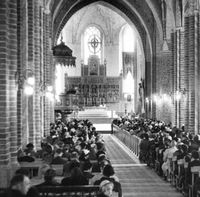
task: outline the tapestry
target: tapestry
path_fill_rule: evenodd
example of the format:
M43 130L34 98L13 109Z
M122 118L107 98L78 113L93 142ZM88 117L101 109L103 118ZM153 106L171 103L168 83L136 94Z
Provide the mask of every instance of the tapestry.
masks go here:
M95 55L90 55L90 58L89 56L88 60L89 74L92 75L98 75L99 73L98 74L99 69L100 61L99 57Z
M130 71L133 77L134 75L133 71L134 69L134 53L132 52L122 52L122 56L123 60L122 59L123 63L123 77L125 77L128 73Z

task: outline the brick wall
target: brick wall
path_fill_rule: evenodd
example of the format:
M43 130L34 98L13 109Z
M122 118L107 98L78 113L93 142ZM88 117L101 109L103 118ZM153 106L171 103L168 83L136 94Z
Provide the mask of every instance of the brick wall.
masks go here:
M0 187L4 187L8 186L11 177L18 166L17 159L17 150L20 145L24 145L29 142L33 142L38 147L40 146L42 131L47 124L49 129L49 122L53 120L53 109L52 104L45 106L43 100L43 96L40 91L40 86L41 78L50 79L53 74L53 69L50 40L50 33L46 34L46 43L43 39L43 27L50 32L50 20L49 19L41 23L42 19L43 6L39 0L30 0L26 1L22 0L0 0L0 7L0 71L0 136ZM35 87L35 91L33 96L26 96L23 91L17 83L19 78L26 74L26 68L32 69L36 80ZM45 107L48 112L42 122L43 111ZM43 61L45 55L46 61ZM46 50L46 54L42 52ZM50 80L51 84L54 80Z
M157 67L156 68L156 92L153 94L159 96L159 98L160 98L158 102L153 99L154 104L155 102L156 108L156 118L159 119L160 119L168 123L168 122L172 122L173 107L172 100L170 99L172 88L172 74L171 70L172 64L172 56L171 50L166 50L168 51L161 51L159 52L161 53L157 54L156 63ZM165 96L164 98L164 95L167 95L167 97Z
M5 179L5 177L10 177L11 175L10 171L8 170L12 164L16 163L17 134L17 105L16 100L15 79L14 74L16 70L17 64L17 24L16 26L17 20L17 2L12 0L2 0L0 3L0 43L1 41L0 48L0 115L1 113L0 122L0 171L1 169L0 178L0 186L5 186L8 184L8 180Z
M171 112L162 106L156 106L156 118L164 120L169 119L165 116L171 117L172 123L179 127L180 127L184 124L187 130L197 133L199 132L199 120L200 122L199 113L199 50L198 46L199 42L199 13L197 12L189 13L191 14L184 18L184 27L178 28L171 35L171 44L172 42L171 54L157 53L156 60L156 92L158 93L165 90L168 83L168 86L171 82L171 90L172 96L176 93L176 89L183 93L181 100L177 100L173 96L173 102L171 108ZM171 59L172 62L171 67L166 67ZM167 74L171 72L171 76Z

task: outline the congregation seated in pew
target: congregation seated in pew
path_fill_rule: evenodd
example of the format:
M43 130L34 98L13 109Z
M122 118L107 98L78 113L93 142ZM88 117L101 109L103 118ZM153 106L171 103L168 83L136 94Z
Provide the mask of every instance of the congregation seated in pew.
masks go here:
M52 160L51 164L65 164L68 160L69 159L65 158L62 157L63 153L62 149L60 148L59 148L55 151L54 158Z
M33 162L20 162L20 165L23 170L28 170L30 179L35 183L33 188L37 188L40 196L43 191L55 192L47 187L49 186L53 186L57 192L65 192L71 190L66 186L72 187L72 185L76 185L75 190L92 191L98 192L99 186L93 185L95 180L91 180L96 177L97 179L102 177L103 168L108 164L112 165L107 157L105 143L101 135L97 134L95 127L93 127L92 123L87 120L72 120L65 124L61 122L51 124L50 135L44 138L41 143L41 149L37 150L30 144L24 149L19 150L26 156L32 156L34 160ZM37 197L37 191L33 197ZM37 174L33 173L37 169ZM119 189L121 197L121 188Z
M49 168L49 170L48 168L44 174L44 182L41 183L37 185L35 185L36 187L49 186L57 186L61 184L56 180L56 173L55 169Z
M149 136L149 140L147 140L148 146L149 147L143 155L142 149L138 158L146 158L142 160L146 160L145 163L152 168L155 168L155 170L160 176L169 175L167 180L181 192L185 195L189 195L189 183L191 183L191 176L190 172L191 166L191 156L194 151L198 151L198 156L200 153L200 135L190 132L186 130L183 124L180 129L170 123L165 123L164 121L152 119L138 118L130 119L126 116L115 119L113 122L113 128L115 128L113 133L123 141L125 134L123 134L124 129L130 133L130 138L134 138L138 137L142 139L142 136L147 135ZM163 164L165 161L163 156L166 154L165 150L169 149L169 144L173 141L175 141L177 145L173 148L177 149L169 158L168 166L166 164L166 168L162 168ZM130 147L135 151L135 147ZM196 193L198 193L197 190L196 188ZM195 161L194 163L199 163Z

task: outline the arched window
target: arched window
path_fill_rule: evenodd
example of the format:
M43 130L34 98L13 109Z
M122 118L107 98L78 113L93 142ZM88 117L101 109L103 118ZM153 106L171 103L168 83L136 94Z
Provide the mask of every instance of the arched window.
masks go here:
M123 28L122 33L122 51L125 52L134 52L135 41L134 34L132 28L128 25L127 25Z
M134 99L135 91L134 72L134 62L135 37L133 29L127 24L128 25L123 26L119 35L119 61L121 64L119 67L123 74L123 85L122 90L125 101L128 101L129 105L130 104L129 108L134 111L135 106Z
M87 28L84 33L83 43L84 55L84 64L86 64L88 63L88 59L90 55L97 55L101 62L102 52L102 35L100 31L97 27L93 26L91 26Z
M127 24L121 29L119 41L120 45L120 50L119 48L120 53L119 55L121 58L120 62L122 63L122 69L124 78L123 81L123 93L126 94L133 94L134 90L133 70L133 61L135 45L135 40L134 33L131 27Z

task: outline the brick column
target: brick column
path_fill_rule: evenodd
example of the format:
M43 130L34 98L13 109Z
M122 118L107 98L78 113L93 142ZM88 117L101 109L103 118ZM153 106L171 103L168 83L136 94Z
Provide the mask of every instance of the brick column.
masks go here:
M194 34L194 45L195 50L194 54L194 67L195 77L194 75L195 81L195 118L194 123L195 121L194 130L195 134L199 133L199 127L200 129L199 122L200 117L199 115L200 103L199 98L200 95L199 80L200 82L199 77L199 44L200 44L199 39L200 34L199 31L200 20L199 19L199 13L196 9L195 11L194 26L195 31Z
M50 40L51 36L50 29L50 24L51 18L50 14L48 14L44 12L43 15L43 22L44 36L43 40L44 50L44 71L43 69L45 76L43 80L45 81L43 82L50 82L50 67L52 67L51 62L51 45ZM50 119L50 115L51 111L50 108L50 103L47 97L42 98L44 99L44 135L48 135L49 133L49 125L51 120Z
M172 79L172 88L171 93L173 105L172 114L172 118L173 122L172 123L173 125L177 125L177 118L176 107L174 99L174 95L175 91L174 92L174 87L176 83L176 69L177 63L176 59L177 55L177 49L176 51L177 45L177 41L176 32L172 32L174 33L171 33L171 37L172 49L171 48L172 52L172 63L171 67Z
M175 84L174 88L175 92L173 93L176 93L176 90L181 91L187 86L187 70L185 66L185 58L184 47L185 49L184 42L184 32L183 28L181 28L176 30L177 38L177 57L176 62L177 60L176 71L177 75L175 80ZM184 124L186 127L187 130L188 115L187 112L188 107L187 106L187 99L184 94L182 97L180 100L181 101L175 101L177 109L177 127L180 127Z
M26 68L27 64L28 55L27 34L27 2L23 0L18 0L18 21L17 25L18 33L17 32L18 38L17 37L18 47L17 53L18 58L17 69L18 75L22 76L22 71ZM24 118L27 117L27 110L26 112L27 106L27 99L23 94L23 90L19 88L18 87L17 96L17 124L18 142L17 140L18 146L21 146L22 144L26 144L28 140L27 141L28 135L27 137L28 120Z
M35 77L36 80L35 81L37 80L37 77L35 73L35 61L34 63L35 57L35 42L34 37L35 39L35 34L34 21L36 16L34 14L34 1L32 0L28 0L28 17L28 28L28 58L27 67L33 70ZM28 124L27 129L28 137L28 141L33 143L34 145L35 143L34 137L35 129L35 111L33 107L34 107L35 101L34 102L35 96L33 95L27 97L27 101L28 105L27 108L28 113L27 114ZM35 84L35 88L36 90L36 86ZM35 82L36 83L37 85L37 82Z
M172 33L171 39L173 44L172 47L172 56L173 62L172 71L173 79L172 77L173 83L172 92L174 108L173 113L173 117L174 123L177 127L181 127L184 124L186 127L187 130L188 115L187 112L188 107L187 106L187 100L185 96L180 99L182 100L177 100L175 94L176 96L176 91L178 91L183 90L185 86L186 88L187 82L187 70L185 66L185 53L184 49L185 45L184 40L184 32L183 28L177 28L174 33Z
M187 108L188 114L188 121L187 126L188 124L188 130L194 132L195 126L195 102L195 18L192 14L192 16L185 17L185 65L184 72L186 80L187 85L186 87L187 93L186 91L187 98L188 110Z
M17 160L16 156L17 150L17 103L17 93L16 89L15 76L17 65L17 14L17 1L10 0L8 4L9 10L9 19L8 24L9 28L8 43L8 56L9 62L8 60L9 68L9 111L10 115L9 119L10 129L9 134L10 132L10 144L11 164L13 165L17 164Z
M33 114L35 122L34 121L35 126L34 124L35 129L33 134L34 140L36 147L40 147L41 141L41 129L40 125L41 121L40 112L41 109L40 106L41 84L40 83L41 73L40 71L42 66L41 57L41 49L40 44L41 46L40 38L41 40L40 27L41 29L40 22L41 18L40 13L41 5L40 7L39 0L34 0L32 1L34 4L34 37L33 41L34 45L34 61L33 59L35 70L35 82L36 80L35 87L35 92L33 102L33 110L34 110Z
M0 183L0 187L7 187L14 170L16 169L18 165L16 160L17 144L17 95L15 81L15 73L17 66L17 5L17 1L9 0L0 0L0 37L1 41L0 50L0 76L1 81L0 96L0 115L1 113L0 122Z

